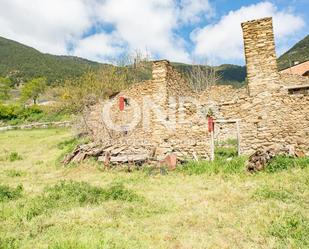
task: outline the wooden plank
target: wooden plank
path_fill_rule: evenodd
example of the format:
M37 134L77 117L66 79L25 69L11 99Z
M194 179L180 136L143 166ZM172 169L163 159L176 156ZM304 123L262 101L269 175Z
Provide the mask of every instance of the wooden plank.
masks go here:
M149 158L148 154L139 154L135 155L122 155L114 157L111 157L110 162L113 163L124 163L129 162L144 161L148 159Z

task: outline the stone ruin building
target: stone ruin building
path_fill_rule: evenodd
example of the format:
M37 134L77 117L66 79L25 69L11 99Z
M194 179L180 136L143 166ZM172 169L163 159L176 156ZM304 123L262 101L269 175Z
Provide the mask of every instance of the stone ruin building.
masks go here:
M307 153L309 152L309 79L298 75L280 74L277 67L272 18L264 18L257 20L242 23L248 83L246 87L236 89L231 86L216 85L200 93L194 93L180 73L173 68L168 61L164 60L153 62L152 80L135 84L119 93L111 99L93 106L86 118L86 125L95 143L110 144L120 152L125 144L131 149L128 153L138 153L142 147L145 155L161 158L172 152L179 157L194 158L209 158L211 153L211 145L207 117L210 107L214 114L214 118L218 121L215 127L215 136L232 137L237 137L237 124L239 135L239 154L250 154L259 149L267 148L271 146L292 146ZM111 121L110 124L106 123L106 119ZM220 119L228 122L220 123Z

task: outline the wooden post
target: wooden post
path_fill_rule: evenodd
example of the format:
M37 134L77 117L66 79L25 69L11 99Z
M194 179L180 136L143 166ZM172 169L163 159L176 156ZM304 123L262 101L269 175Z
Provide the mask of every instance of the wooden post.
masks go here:
M238 155L239 157L241 153L240 148L240 132L239 121L236 121L237 136L237 145Z
M210 147L211 151L210 160L213 161L214 161L215 157L215 151L214 136L214 132L212 129L211 134L211 140L210 144L211 142Z

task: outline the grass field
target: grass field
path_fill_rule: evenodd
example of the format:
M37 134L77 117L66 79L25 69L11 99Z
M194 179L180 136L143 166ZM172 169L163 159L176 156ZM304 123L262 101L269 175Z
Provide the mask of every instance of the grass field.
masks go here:
M225 248L309 248L309 166L308 157L296 163L283 159L279 159L277 170L255 174L246 173L243 167L243 157L230 161L220 160L212 164L206 163L190 163L174 172L142 170L127 173L125 169L105 171L102 166L92 160L77 166L64 167L60 165L59 159L72 143L70 131L63 129L49 129L47 130L13 131L0 134L0 248L49 248L53 249L110 248Z

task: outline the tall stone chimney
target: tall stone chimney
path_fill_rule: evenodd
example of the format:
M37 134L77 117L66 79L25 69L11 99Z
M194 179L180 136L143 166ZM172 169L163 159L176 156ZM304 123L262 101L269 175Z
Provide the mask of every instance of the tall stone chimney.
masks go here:
M170 66L170 62L166 60L158 60L153 62L152 75L153 80L156 81L161 82L165 82L167 78L168 70L168 69Z
M279 75L277 66L274 37L273 29L272 18L262 18L264 19L255 20L242 23L243 34L244 38L244 43L245 55L247 67L247 74L249 90L251 96L254 96L264 92L270 92L275 90L278 86Z

